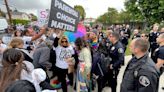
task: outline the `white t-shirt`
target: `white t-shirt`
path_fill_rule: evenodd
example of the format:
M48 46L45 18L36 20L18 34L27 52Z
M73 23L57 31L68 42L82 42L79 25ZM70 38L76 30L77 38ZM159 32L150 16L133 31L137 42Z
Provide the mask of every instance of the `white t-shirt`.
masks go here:
M23 38L22 38L24 42L24 47L22 47L26 49L29 45L30 41L31 43L32 37L28 36L23 36Z
M0 44L0 48L6 49L7 47L8 46L4 44Z
M59 45L59 46L55 48L56 54L56 66L62 69L68 69L68 64L65 60L66 58L71 57L73 57L71 56L75 53L73 47L70 45L69 47L65 48Z

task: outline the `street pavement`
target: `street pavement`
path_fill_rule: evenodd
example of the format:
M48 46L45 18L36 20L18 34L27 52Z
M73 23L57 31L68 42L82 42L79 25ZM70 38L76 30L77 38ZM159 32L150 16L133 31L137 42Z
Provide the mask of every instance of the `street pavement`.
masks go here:
M123 68L120 69L120 72L117 79L118 79L117 82L118 80L117 91L118 92L120 92L120 85L122 81L122 79L124 72L129 60L131 59L131 56L126 56L125 59L125 65L121 67ZM160 78L159 88L159 92L164 92L164 90L160 89L163 87L164 87L164 72ZM111 92L111 89L109 87L105 87L102 92ZM68 87L68 92L76 92L72 90L74 89L73 88L69 86ZM95 91L92 92L97 92L97 86L95 90ZM58 90L58 92L62 92L62 90ZM125 86L126 86L126 85L125 84Z

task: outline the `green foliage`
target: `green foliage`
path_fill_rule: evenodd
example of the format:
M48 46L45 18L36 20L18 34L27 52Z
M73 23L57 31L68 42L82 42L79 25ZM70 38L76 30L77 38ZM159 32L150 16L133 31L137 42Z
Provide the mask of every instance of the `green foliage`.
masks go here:
M125 3L126 10L130 12L133 16L134 14L134 19L145 19L146 22L150 24L157 23L159 23L164 20L164 0L126 0Z
M31 21L37 21L37 16L35 16L35 15L31 13L30 15L31 17Z
M78 5L77 5L73 7L75 8L73 9L77 10L80 14L81 19L84 20L86 16L86 13L84 8L82 7L84 6Z
M118 18L119 23L127 23L131 21L132 17L128 11L125 11L123 10L119 13Z
M96 22L100 22L104 24L108 24L117 23L118 22L117 18L118 20L118 12L115 8L111 8L109 7L107 12L97 18Z
M13 18L12 22L14 25L17 24L22 24L26 25L31 21L26 20L14 19Z
M133 54L131 52L129 46L131 42L131 38L128 43L128 44L125 54L126 56L131 55Z
M133 15L129 15L131 14L127 11L121 10L123 11L119 12L114 8L111 8L109 7L107 12L97 18L97 22L102 22L100 23L106 24L121 23L125 23L126 21L126 23L131 21L133 17L131 16Z

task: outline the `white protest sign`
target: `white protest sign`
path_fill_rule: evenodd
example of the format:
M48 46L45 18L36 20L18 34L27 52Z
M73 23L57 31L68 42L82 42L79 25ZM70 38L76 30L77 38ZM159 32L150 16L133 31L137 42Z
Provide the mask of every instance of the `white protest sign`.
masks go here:
M48 19L49 11L46 9L41 9L39 10L38 11L38 26L40 26L40 27L48 23Z

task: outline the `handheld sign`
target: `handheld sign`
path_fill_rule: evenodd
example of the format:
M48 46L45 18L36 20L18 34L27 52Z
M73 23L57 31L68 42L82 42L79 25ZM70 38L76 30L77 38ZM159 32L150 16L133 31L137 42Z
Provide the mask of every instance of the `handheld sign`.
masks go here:
M41 27L45 25L46 24L47 24L48 17L49 11L45 9L42 9L38 10L38 26Z
M52 0L51 4L51 8L49 20L48 27L52 28L63 29L69 31L74 32L76 31L78 22L79 22L80 14L75 10L67 4L62 1L63 0Z

